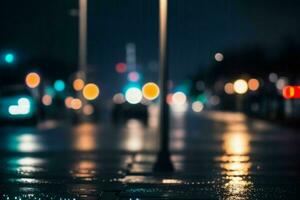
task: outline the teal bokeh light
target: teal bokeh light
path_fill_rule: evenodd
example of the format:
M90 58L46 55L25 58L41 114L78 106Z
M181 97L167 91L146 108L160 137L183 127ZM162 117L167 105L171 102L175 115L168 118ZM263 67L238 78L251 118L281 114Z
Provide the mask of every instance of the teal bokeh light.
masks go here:
M201 94L197 96L197 100L203 103L203 104L207 103L207 98L205 94Z
M142 87L140 87L142 86L138 83L131 82L129 83L123 87L122 92L124 95L128 89L133 88L138 88L140 91Z
M4 57L5 62L9 64L13 63L15 59L14 55L11 53L7 53Z
M54 89L59 92L63 91L65 88L65 84L63 80L56 80L54 83Z
M0 118L9 119L28 119L32 117L36 112L36 105L34 101L31 96L23 95L25 96L20 96L4 97L0 99Z
M51 86L47 86L45 89L45 94L50 95L52 97L56 96L55 95L55 91Z

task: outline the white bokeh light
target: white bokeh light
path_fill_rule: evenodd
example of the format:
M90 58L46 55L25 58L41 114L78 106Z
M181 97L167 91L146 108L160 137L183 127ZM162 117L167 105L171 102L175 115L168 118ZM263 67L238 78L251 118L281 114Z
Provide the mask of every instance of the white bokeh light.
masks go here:
M201 112L203 110L204 106L202 102L198 101L194 102L193 101L192 108L195 113L196 112Z
M248 90L248 85L246 81L242 79L239 79L235 81L234 84L234 89L237 94L245 94Z
M187 99L186 95L182 92L177 92L173 94L172 99L173 104L178 106L183 105L185 104Z
M136 104L140 103L143 97L142 94L141 90L137 88L131 88L127 90L125 96L125 97L128 103L129 102L131 104Z

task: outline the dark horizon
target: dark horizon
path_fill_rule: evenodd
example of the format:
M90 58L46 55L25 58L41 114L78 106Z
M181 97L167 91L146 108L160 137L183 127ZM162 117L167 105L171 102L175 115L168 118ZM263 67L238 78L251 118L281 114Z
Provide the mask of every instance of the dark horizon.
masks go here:
M245 46L255 44L264 48L271 54L277 53L276 50L285 43L286 38L299 42L298 34L300 26L297 20L300 16L297 9L300 5L299 1L267 1L235 2L231 0L223 1L219 0L213 1L199 1L195 0L189 1L173 0L170 4L170 19L169 30L171 78L175 80L182 80L201 69L210 66L214 61L213 57L216 52L223 52L241 48ZM105 84L107 75L113 73L115 64L125 60L125 45L130 42L136 43L138 64L145 68L151 62L157 62L158 34L157 1L139 1L135 0L119 1L90 1L88 11L88 63L99 72L99 77ZM74 15L74 9L78 8L77 1L59 1L43 2L31 0L26 2L12 1L6 1L2 3L0 18L5 19L0 21L1 32L0 43L1 51L10 50L14 51L18 54L19 60L31 58L46 58L63 62L77 66L78 17Z

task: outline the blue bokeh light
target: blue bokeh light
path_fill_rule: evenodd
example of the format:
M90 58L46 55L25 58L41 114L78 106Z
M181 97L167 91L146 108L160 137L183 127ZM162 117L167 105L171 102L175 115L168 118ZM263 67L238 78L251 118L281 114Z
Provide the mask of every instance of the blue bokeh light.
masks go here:
M54 88L55 90L60 92L64 90L65 88L65 84L63 80L56 80L54 83Z

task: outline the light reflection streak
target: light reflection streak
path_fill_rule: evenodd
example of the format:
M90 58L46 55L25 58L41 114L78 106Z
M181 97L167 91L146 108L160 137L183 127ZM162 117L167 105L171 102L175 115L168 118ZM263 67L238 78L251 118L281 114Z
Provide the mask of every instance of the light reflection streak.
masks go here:
M16 163L22 166L35 166L40 165L44 163L45 162L41 159L30 157L23 157L25 158L21 158L16 161Z
M74 128L74 134L73 147L75 150L82 151L92 151L96 149L97 147L97 137L98 127L95 125L91 123L83 123ZM69 172L72 177L82 179L89 181L95 176L96 166L97 165L95 160L93 159L77 159L76 161L71 167Z
M28 157L23 157L21 158L14 158L9 161L10 168L14 170L19 174L23 175L24 176L33 176L33 174L39 172L43 170L42 166L45 162L46 161L40 158Z
M175 179L162 179L162 183L165 184L182 184L183 182L181 180Z
M95 177L96 171L96 162L93 160L80 160L73 166L73 171L72 169L70 173L71 173L73 177L78 178L83 178L87 180L91 180L89 179Z
M129 150L130 151L138 151L142 150L144 142L144 136L143 138L144 133L142 125L139 121L135 120L129 120L127 124L127 127L125 141L125 149Z
M88 151L95 150L97 145L96 144L96 137L97 129L95 125L89 123L85 123L78 126L74 129L74 141L73 146L76 150L83 151Z
M33 134L26 133L24 134L20 134L12 135L9 140L9 149L16 151L29 153L30 152L36 152L40 151L44 149L44 147L41 142L38 136Z
M158 123L159 121L157 116L159 116L159 107L157 105L153 104L149 106L148 107L149 117L148 122L149 126L153 128L157 128L158 127Z
M224 141L223 148L227 154L232 155L230 154L237 155L244 155L249 153L250 149L249 143L250 137L247 133L237 132L229 132L224 135Z
M252 165L251 160L249 154L251 150L250 143L251 137L247 130L247 126L243 123L238 123L234 124L230 123L227 130L228 132L224 133L223 138L223 146L224 154L221 156L216 158L217 161L220 161L221 174L225 176L225 181L224 188L226 192L228 199L235 199L241 197L247 197L251 188L253 184L249 179L249 172Z

